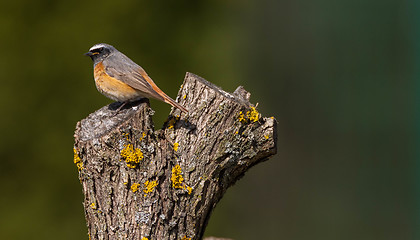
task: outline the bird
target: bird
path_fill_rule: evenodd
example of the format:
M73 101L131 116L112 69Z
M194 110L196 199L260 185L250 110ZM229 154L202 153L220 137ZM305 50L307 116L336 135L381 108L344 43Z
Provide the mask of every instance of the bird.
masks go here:
M122 103L117 110L117 113L125 104L145 98L153 98L169 104L185 113L189 111L171 98L160 89L148 75L143 68L114 47L105 43L99 43L91 47L85 55L89 56L92 60L94 64L94 76L96 88L105 96L115 101Z

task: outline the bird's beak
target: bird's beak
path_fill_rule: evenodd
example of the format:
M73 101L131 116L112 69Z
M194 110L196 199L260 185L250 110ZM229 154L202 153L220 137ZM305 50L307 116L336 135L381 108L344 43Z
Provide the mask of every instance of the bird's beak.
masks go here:
M88 52L83 54L86 56L90 56L89 57L93 55L92 52Z

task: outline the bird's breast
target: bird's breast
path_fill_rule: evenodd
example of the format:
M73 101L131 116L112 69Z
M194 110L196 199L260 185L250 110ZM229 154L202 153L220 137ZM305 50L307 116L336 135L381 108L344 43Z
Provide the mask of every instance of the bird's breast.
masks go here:
M139 99L143 97L139 91L135 89L123 82L115 78L110 76L106 73L105 68L102 62L97 63L94 68L94 73L95 83L98 90L100 92L107 97L115 101L123 102L130 101L134 101Z

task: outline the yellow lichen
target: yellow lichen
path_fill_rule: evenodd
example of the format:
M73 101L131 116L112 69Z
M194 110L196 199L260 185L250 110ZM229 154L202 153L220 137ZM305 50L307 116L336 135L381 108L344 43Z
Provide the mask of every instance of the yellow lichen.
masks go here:
M245 124L251 122L257 122L259 120L260 116L259 112L257 111L255 107L251 107L249 112L248 110L245 115L241 110L239 113L238 119L241 123Z
M179 143L175 142L177 143L174 143L173 149L175 150L173 151L178 151Z
M188 192L188 194L191 194L192 190L192 188L188 186L184 187L184 190L185 188Z
M176 116L171 116L171 118L169 122L168 123L168 129L170 129L174 128L175 123L180 119L180 116L178 115Z
M146 196L148 192L149 193L152 192L157 185L158 185L157 182L158 181L147 181L144 183L145 187L143 190L144 194L145 193L144 195Z
M238 120L243 123L246 123L247 121L243 112L241 110L239 113Z
M122 134L124 138L125 136L125 138L128 142L129 138L129 133L124 133Z
M170 121L168 123L168 129L170 129L174 128L174 124L176 123L177 119L175 117L171 117Z
M98 209L97 208L95 203L93 201L90 205L90 207L94 210Z
M187 95L185 94L183 97L183 99L186 99Z
M269 135L264 135L264 138L267 139L269 138Z
M132 144L127 144L121 151L121 158L125 160L126 163L129 168L133 168L137 167L140 162L143 158L143 154L139 148L134 148Z
M255 107L251 107L251 110L247 112L247 116L251 122L255 122L259 120L259 113L256 109Z
M139 140L142 141L147 134L144 132L143 131L142 135Z
M172 187L175 188L187 190L188 194L191 194L192 190L192 188L188 186L183 182L184 180L183 176L182 175L182 170L180 166L178 165L176 165L176 166L172 168L172 177L171 175Z
M148 238L144 237L140 240L148 240Z
M131 189L133 193L137 191L138 191L140 184L138 183L133 183L130 188L131 188Z
M81 171L83 168L83 163L77 152L76 148L73 148L74 152L74 165L75 163L78 169L78 171Z
M187 236L185 236L180 240L191 240L191 238L187 238Z
M176 166L172 168L172 177L171 175L172 187L175 188L183 188L183 179L184 181L182 174L181 175L182 171L181 166L177 165Z

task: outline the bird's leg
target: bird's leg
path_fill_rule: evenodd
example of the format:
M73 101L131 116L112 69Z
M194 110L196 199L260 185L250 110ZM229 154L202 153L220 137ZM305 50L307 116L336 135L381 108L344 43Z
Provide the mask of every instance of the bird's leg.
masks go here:
M124 102L117 108L116 112L118 113L127 103L128 102Z

